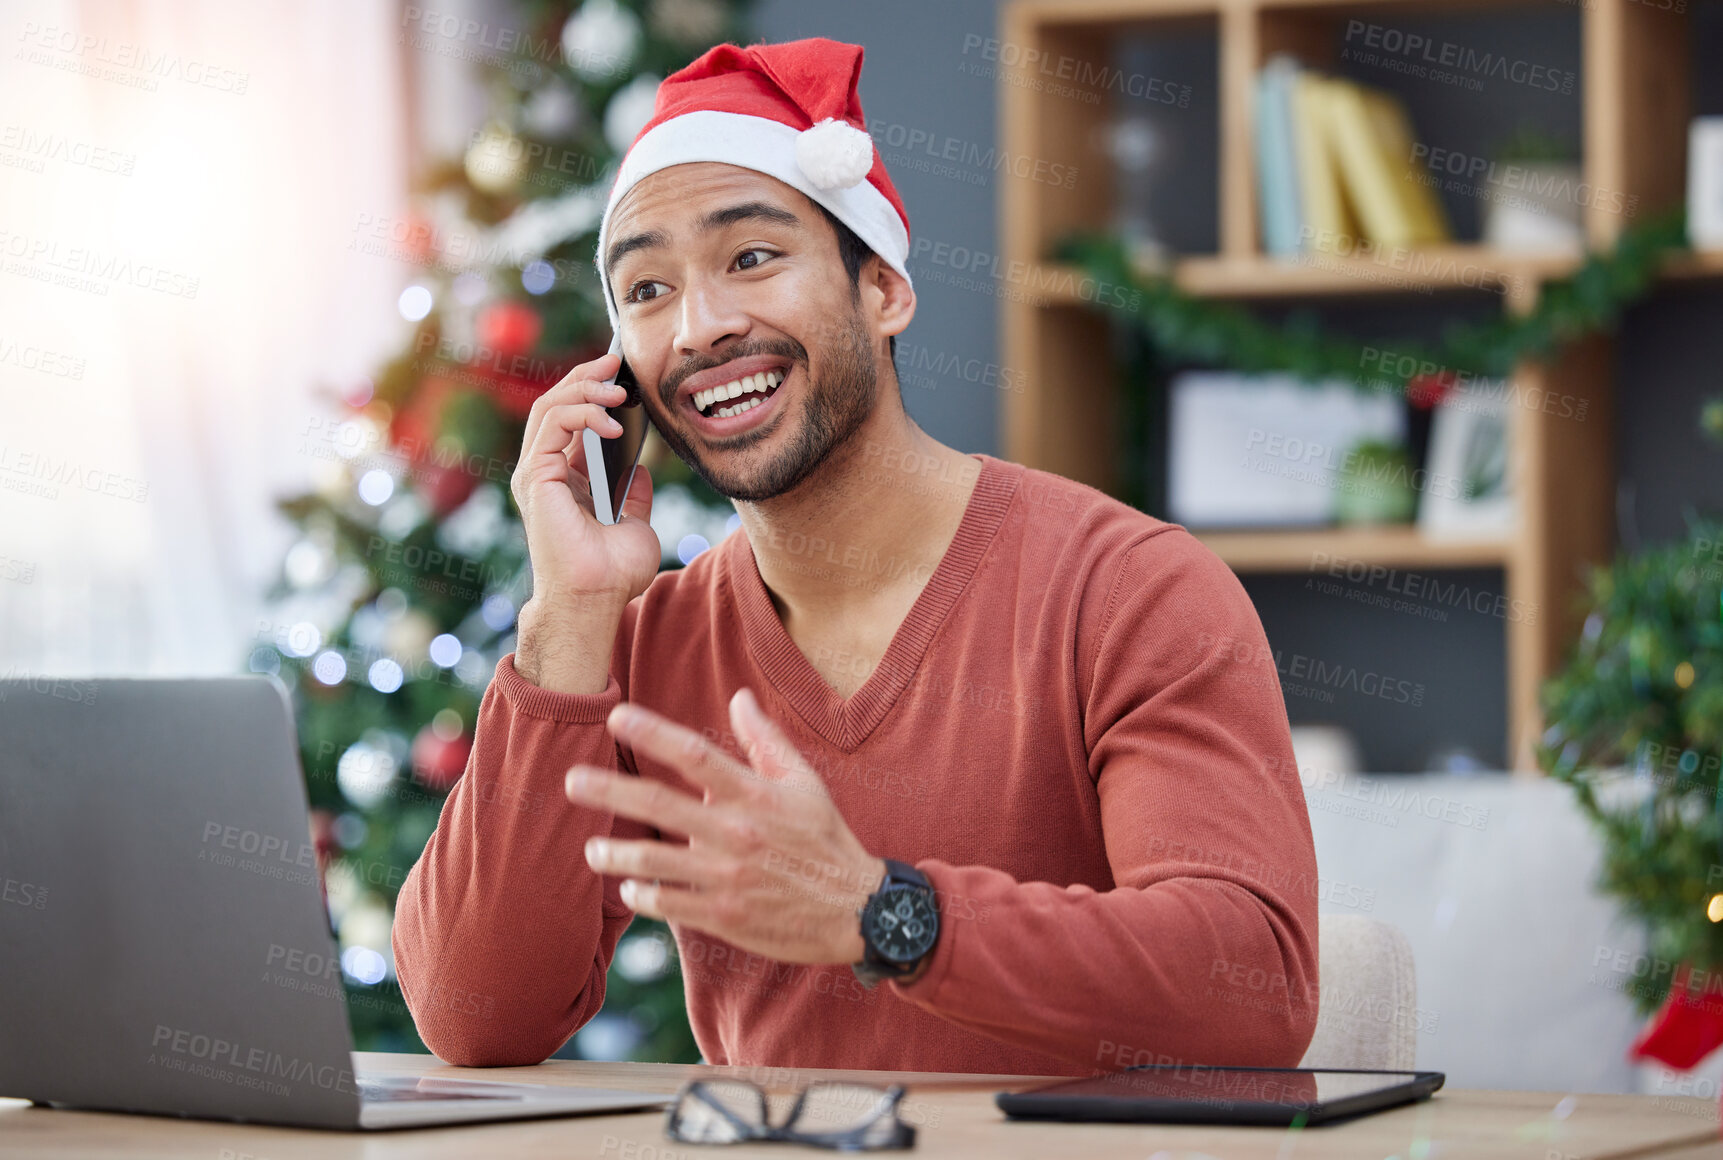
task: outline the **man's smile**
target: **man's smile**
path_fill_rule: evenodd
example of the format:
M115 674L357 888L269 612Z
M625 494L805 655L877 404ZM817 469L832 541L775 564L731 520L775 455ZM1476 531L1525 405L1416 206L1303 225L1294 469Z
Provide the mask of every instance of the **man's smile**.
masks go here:
M728 400L747 401L746 396L756 396L763 402L787 376L792 360L784 355L762 354L737 358L690 375L677 386L678 397L705 417L715 417L719 411L728 410Z
M694 424L702 434L717 437L751 430L764 423L780 409L779 398L782 386L794 371L778 366L737 375L733 363L713 370L729 377L725 381L681 395L694 415Z
M783 380L785 374L776 370L741 377L716 387L700 391L693 396L694 406L707 417L724 417L744 411L765 401ZM740 399L733 405L728 401Z

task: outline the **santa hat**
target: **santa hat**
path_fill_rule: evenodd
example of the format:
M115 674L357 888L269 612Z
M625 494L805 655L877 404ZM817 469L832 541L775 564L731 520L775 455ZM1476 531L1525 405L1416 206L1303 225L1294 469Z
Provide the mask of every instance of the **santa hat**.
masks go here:
M617 329L618 311L603 266L611 215L617 204L636 183L660 169L691 162L721 162L765 173L795 188L828 210L907 281L908 217L868 133L857 90L865 49L820 37L777 44L718 45L660 83L653 116L625 154L600 222L597 261L612 329Z

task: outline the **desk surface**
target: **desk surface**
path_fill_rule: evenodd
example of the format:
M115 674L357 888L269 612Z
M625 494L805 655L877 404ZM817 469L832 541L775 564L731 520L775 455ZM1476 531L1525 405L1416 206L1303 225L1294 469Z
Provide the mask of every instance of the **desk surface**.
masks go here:
M1289 1134L1277 1129L1186 1126L1058 1124L1007 1121L992 1102L994 1091L1046 1082L1038 1077L738 1068L555 1061L532 1068L474 1070L449 1067L430 1056L360 1053L359 1064L367 1070L403 1075L429 1074L673 1092L686 1078L729 1074L784 1093L817 1079L906 1084L905 1119L919 1126L916 1155L994 1160L1028 1160L1169 1157L1356 1160L1441 1158L1559 1160L1619 1157L1723 1158L1717 1102L1696 1098L1443 1090L1431 1100L1347 1123ZM211 1160L289 1160L300 1157L420 1158L519 1157L565 1160L786 1160L787 1156L833 1153L784 1145L694 1147L665 1139L661 1111L413 1130L348 1134L127 1115L38 1109L17 1101L0 1100L0 1154L11 1160L27 1157L98 1156L207 1157Z

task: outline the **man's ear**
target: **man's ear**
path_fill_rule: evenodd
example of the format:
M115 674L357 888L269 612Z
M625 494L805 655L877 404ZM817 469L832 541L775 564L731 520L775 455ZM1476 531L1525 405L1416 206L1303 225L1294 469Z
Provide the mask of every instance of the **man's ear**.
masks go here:
M909 282L876 254L870 254L861 267L858 279L864 309L868 312L871 327L878 337L896 336L907 328L915 313L916 296Z

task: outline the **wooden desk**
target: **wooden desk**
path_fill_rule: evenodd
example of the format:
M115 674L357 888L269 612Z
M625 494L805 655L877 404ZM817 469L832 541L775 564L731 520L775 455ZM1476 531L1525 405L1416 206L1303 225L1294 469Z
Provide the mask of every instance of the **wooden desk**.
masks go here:
M704 1074L752 1079L771 1090L787 1092L816 1079L906 1084L905 1117L920 1127L915 1155L1000 1160L1140 1160L1163 1153L1174 1160L1311 1157L1321 1160L1460 1160L1570 1160L1611 1157L1723 1158L1716 1101L1691 1098L1578 1094L1565 1103L1560 1093L1442 1091L1429 1101L1348 1123L1288 1135L1281 1130L1133 1125L1073 1125L1007 1121L992 1102L994 1091L1045 1082L1036 1077L736 1068L553 1061L535 1068L470 1070L448 1067L429 1056L361 1053L363 1067L403 1075L437 1074L673 1092L685 1079ZM337 1133L114 1114L35 1109L21 1102L0 1100L0 1155L9 1160L38 1157L205 1157L209 1160L285 1160L333 1157L394 1158L542 1157L546 1160L783 1160L790 1156L831 1153L779 1144L698 1148L665 1139L661 1111L376 1133Z

